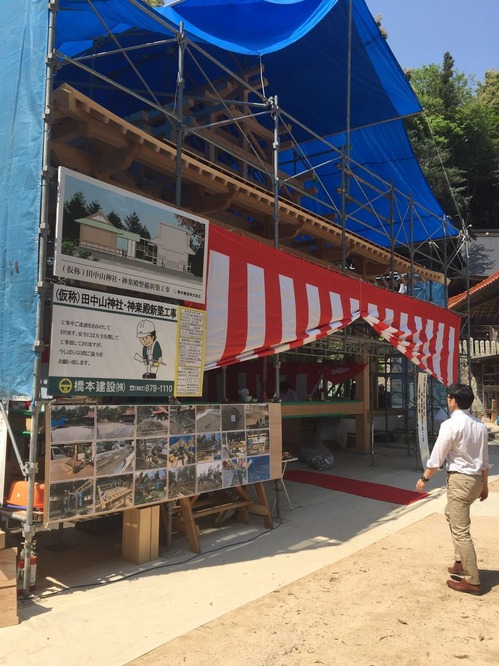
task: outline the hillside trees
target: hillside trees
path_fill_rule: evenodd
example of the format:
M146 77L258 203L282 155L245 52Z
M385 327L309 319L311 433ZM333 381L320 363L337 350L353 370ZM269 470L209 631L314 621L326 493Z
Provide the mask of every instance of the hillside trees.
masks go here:
M453 57L445 52L442 65L432 64L406 72L408 77L425 110L424 115L409 119L407 123L409 134L422 168L435 194L445 211L459 227L462 218L463 224L480 229L499 229L499 72L495 70L488 71L484 82L478 84L463 74L455 71Z

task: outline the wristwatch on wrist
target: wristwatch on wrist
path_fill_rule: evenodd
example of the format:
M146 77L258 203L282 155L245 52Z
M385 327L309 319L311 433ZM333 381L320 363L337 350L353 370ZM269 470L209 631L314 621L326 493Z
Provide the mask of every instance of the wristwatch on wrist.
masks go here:
M424 475L425 474L421 475L420 480L424 482L422 483L427 483L430 479L425 477Z

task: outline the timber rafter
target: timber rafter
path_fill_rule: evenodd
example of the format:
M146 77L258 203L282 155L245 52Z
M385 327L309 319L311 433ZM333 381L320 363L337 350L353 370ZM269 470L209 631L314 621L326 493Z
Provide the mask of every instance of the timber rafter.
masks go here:
M177 150L174 144L159 138L112 113L67 84L63 85L55 91L53 101L51 150L53 166L64 166L172 205L177 161ZM342 257L342 242L346 242L346 255L353 268L352 273L372 283L378 275L391 270L404 274L416 271L421 279L444 283L442 274L411 262L350 232L343 234L340 226L323 217L311 213L297 203L281 198L279 204L280 249L318 263L330 265L333 269ZM182 208L208 216L210 220L235 227L242 231L269 240L273 232L272 217L274 198L272 192L188 151L182 150Z

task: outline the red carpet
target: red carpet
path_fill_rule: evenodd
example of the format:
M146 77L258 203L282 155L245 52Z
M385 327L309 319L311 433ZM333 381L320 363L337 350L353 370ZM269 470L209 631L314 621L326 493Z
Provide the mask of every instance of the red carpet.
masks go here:
M428 493L420 493L391 486L341 477L308 470L290 470L285 473L284 479L286 480L309 484L329 489L352 494L376 500L403 505L408 505L420 499L428 496Z

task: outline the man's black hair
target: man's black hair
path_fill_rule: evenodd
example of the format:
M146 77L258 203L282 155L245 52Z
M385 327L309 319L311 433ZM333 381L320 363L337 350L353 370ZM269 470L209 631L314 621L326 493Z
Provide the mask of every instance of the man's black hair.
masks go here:
M470 386L465 384L451 384L447 389L447 393L448 397L455 399L459 409L470 409L471 406L474 400L474 394Z

